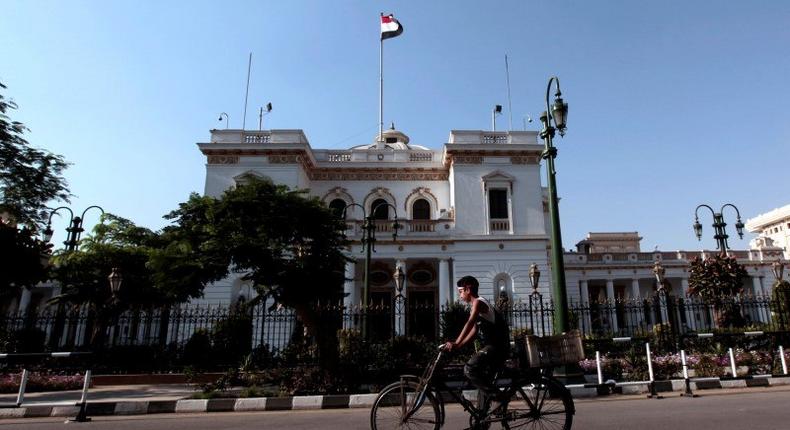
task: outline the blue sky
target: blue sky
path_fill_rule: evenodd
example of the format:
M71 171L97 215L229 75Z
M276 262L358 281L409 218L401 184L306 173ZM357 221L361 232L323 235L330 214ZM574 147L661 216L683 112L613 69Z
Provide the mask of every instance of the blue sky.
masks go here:
M161 217L194 192L203 191L205 159L194 144L209 139L208 129L225 127L216 121L220 111L229 113L231 127L241 127L248 54L253 53L247 128L257 128L257 108L271 101L275 110L264 118L264 128L302 128L315 148L343 148L370 142L378 129L378 14L391 11L404 24L404 35L385 42L385 123L392 121L417 144L439 149L453 129L490 129L490 110L496 103L507 107L504 54L510 58L513 127L521 130L524 114L536 118L543 109L547 78L558 74L570 109L567 136L558 142L557 166L564 245L570 248L590 231L640 231L644 250L715 249L709 213L704 215L705 237L700 245L691 230L695 205L736 203L745 219L789 203L786 179L790 157L790 82L790 2L663 1L659 2L609 1L465 1L443 2L395 1L167 1L34 1L5 1L0 22L0 79L21 108L12 115L30 128L29 142L65 156L73 164L66 173L78 211L93 204L155 230L166 224ZM63 241L64 220L55 220L56 241ZM748 247L748 237L730 241L734 248ZM498 129L508 128L508 111L498 119ZM735 216L725 213L733 237Z

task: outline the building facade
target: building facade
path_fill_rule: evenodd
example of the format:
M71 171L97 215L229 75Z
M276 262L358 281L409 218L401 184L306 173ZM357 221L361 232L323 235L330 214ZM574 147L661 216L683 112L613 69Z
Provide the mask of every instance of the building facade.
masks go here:
M535 132L451 131L448 141L439 151L410 143L409 136L391 128L373 143L344 150L313 149L301 130L244 131L240 130L211 130L211 141L197 145L207 158L205 194L215 196L253 176L307 191L341 213L345 207L351 245L348 254L356 260L347 265L346 304L357 304L361 301L365 255L361 240L363 219L375 209L377 239L370 267L370 301L389 302L396 292L392 274L400 267L406 275L403 293L412 305L441 306L456 299L455 283L461 276L472 275L480 279L480 295L493 299L503 293L512 299L528 295L532 290L528 277L529 266L535 262L545 275L537 289L547 293L550 284L547 251L548 242L545 192L540 179L540 157L543 149ZM236 300L250 295L250 287L239 278L227 279L208 288L203 300L209 302ZM392 239L392 225L396 216L401 226L396 241Z
M784 254L784 259L790 259L790 204L789 204L747 220L746 225L747 230L758 235L752 242L752 247L769 246L776 246L782 249Z

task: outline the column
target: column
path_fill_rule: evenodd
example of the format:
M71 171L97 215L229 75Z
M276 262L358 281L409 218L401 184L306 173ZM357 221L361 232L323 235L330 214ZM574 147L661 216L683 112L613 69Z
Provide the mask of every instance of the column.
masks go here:
M22 287L22 290L17 311L20 315L26 313L30 304L32 294L30 289Z
M607 305L610 323L610 327L613 333L617 333L619 330L617 319L616 306L616 299L614 290L613 279L606 279L606 292L608 301L608 305Z
M636 300L641 298L640 286L638 278L634 278L633 280L632 278L631 289L631 298L635 302Z
M350 328L354 327L355 314L354 305L357 304L356 284L355 275L355 260L347 261L345 269L344 296L343 303L346 310L343 324L344 328Z
M589 295L588 280L584 279L580 281L580 302L583 304L588 304L589 302Z
M450 285L449 272L449 261L446 259L439 259L439 304L438 308L440 309L445 306L451 301L452 297L452 290Z
M589 294L588 279L584 279L580 281L580 309L582 310L583 318L583 324L582 331L586 333L590 332L592 328L590 312L590 299Z
M759 322L768 322L768 309L764 306L760 306L760 304L769 303L766 301L760 300L763 298L770 299L770 292L766 293L763 289L762 277L756 276L752 278L755 299L754 300L755 305L758 306L757 313L756 317L758 318Z
M682 298L685 304L686 323L689 329L696 330L697 324L697 316L693 306L693 302L689 298L688 294L689 288L689 282L687 277L682 277L681 282Z

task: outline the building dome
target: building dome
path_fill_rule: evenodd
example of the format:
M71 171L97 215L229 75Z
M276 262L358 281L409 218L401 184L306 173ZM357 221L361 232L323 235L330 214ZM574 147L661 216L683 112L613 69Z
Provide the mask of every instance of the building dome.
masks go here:
M409 144L410 138L402 132L395 129L393 123L389 129L385 130L379 135L375 136L373 143L368 145L361 145L350 148L352 149L382 149L405 150L430 150L427 148L422 146Z

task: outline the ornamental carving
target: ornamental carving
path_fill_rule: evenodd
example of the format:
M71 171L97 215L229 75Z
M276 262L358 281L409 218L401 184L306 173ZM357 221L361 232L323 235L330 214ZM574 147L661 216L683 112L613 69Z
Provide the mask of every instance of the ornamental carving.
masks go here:
M357 172L339 171L328 171L314 170L309 172L310 180L337 181L352 181L356 180L365 181L445 181L449 179L449 174L446 172L392 172L370 171Z
M323 202L327 202L333 199L339 198L344 200L348 204L353 204L354 200L352 196L348 193L347 189L339 186L338 186L329 190L322 198Z
M463 156L459 155L453 157L453 162L456 164L482 164L483 158L482 156Z
M211 155L207 157L208 164L237 164L239 161L239 157L237 156Z
M302 157L299 155L290 154L282 155L268 155L269 164L297 164L302 161Z
M438 200L435 195L431 192L429 188L425 187L418 187L413 189L411 193L407 196L404 202L404 210L408 213L409 206L415 199L420 197L427 198L429 201L432 200L433 206L438 204Z
M533 164L537 164L538 162L538 157L534 156L511 156L510 158L511 164L518 165Z

